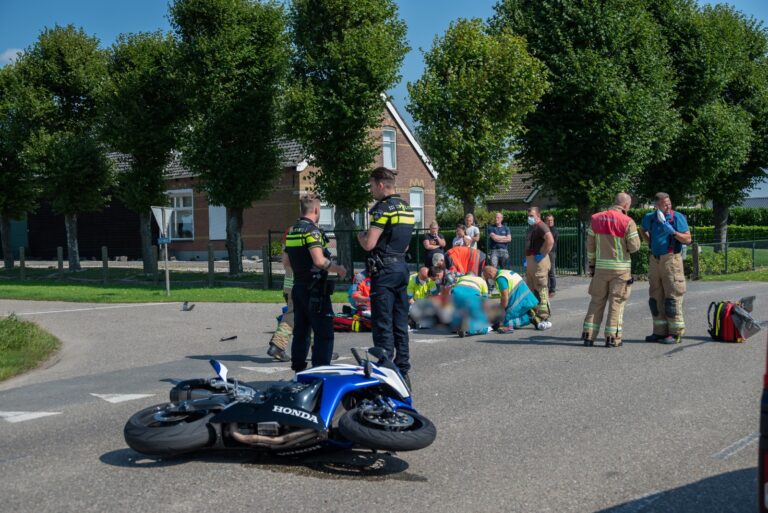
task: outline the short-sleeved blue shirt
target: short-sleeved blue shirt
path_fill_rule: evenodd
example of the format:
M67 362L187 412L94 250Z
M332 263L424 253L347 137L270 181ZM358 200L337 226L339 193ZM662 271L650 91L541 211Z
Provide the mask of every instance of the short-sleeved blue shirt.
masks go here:
M657 218L656 209L644 216L641 223L642 228L648 233L651 241L651 251L654 256L661 256L671 252L680 253L682 244L666 232ZM689 231L689 226L686 218L682 213L673 211L665 216L672 225L675 230L682 233Z
M495 234L498 236L506 236L511 234L508 227L504 225L499 227L494 225L487 227L488 234ZM489 247L491 250L498 249L507 249L507 243L496 242L489 237Z

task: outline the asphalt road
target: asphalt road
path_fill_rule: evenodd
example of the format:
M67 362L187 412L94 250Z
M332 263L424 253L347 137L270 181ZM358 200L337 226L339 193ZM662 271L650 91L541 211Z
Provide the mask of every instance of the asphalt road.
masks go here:
M37 322L63 340L63 351L49 366L0 385L0 512L68 512L305 511L397 511L682 513L749 512L756 510L756 439L767 338L761 334L742 345L711 343L706 332L706 310L710 301L757 294L755 317L768 321L767 283L690 283L686 303L688 335L682 345L672 347L641 342L650 329L646 284L636 284L625 317L625 346L618 349L581 347L579 336L587 301L585 280L566 278L553 302L553 329L541 333L527 328L512 334L464 338L436 331L412 333L414 405L437 424L438 438L431 447L418 452L387 455L353 452L319 455L286 461L245 452L203 453L167 460L144 457L125 446L122 427L131 414L145 406L166 401L171 380L212 375L206 360L220 358L243 381L291 379L287 365L269 361L264 352L278 309L275 305L197 304L192 312L181 312L179 304L133 305L91 305L0 300L0 316L11 311ZM351 346L370 345L370 334L339 334L335 346L344 357Z

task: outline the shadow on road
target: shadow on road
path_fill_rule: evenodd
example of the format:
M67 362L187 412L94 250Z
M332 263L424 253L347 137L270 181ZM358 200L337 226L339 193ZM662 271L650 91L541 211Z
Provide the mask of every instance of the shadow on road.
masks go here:
M509 338L500 338L496 339L484 338L478 338L476 342L488 344L513 345L559 346L579 347L583 347L581 339L572 337L532 336L524 338L514 338L514 335L508 335Z
M743 513L757 510L757 475L756 468L749 468L722 474L663 492L653 493L626 503L596 512L597 513Z
M267 356L259 356L236 354L210 354L206 355L188 355L187 358L190 359L208 361L212 359L218 360L224 362L235 362L258 363L271 363L275 361L272 358Z
M272 472L327 479L382 480L392 480L414 482L426 482L428 478L407 472L409 466L407 462L392 454L355 450L319 450L302 455L280 456L267 453L244 450L215 450L193 453L172 457L157 457L144 455L128 448L105 453L99 458L102 463L122 468L145 469L161 468L195 462L219 464L238 464L256 469L268 470Z

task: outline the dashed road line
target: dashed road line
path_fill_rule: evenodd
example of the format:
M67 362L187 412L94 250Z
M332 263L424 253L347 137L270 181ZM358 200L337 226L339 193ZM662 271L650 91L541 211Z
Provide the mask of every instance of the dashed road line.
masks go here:
M156 394L101 394L91 393L90 395L104 400L111 403L115 404L133 400L156 396Z
M16 423L55 415L59 415L63 412L36 412L14 411L0 411L0 418L1 418L10 423Z
M23 316L38 315L62 313L79 312L101 310L144 307L162 305L177 305L174 303L141 303L143 304L118 305L99 307L94 307L74 309L53 310L32 312L18 312L14 314L17 316Z
M723 461L727 460L733 456L759 439L761 433L757 432L754 432L720 451L712 456L712 458Z
M257 372L267 374L271 374L288 371L293 371L288 367L262 367L244 366L239 367L245 370Z

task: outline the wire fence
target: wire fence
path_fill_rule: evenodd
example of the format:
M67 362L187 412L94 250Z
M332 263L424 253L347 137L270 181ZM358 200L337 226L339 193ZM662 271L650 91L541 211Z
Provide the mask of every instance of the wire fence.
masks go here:
M722 275L760 270L768 267L768 239L760 240L747 240L727 241L723 243L702 243L696 242L691 248L690 253L686 258L686 267L690 275L698 278L706 276Z
M582 223L576 222L556 226L558 234L556 249L556 273L562 275L576 275L584 273L585 233ZM354 230L332 230L325 233L329 239L329 249L335 256L340 246L345 246L351 249L355 270L362 270L367 254L357 242L357 235L362 229ZM273 288L281 286L282 280L282 266L278 263L282 249L283 231L268 231L268 246L271 258L265 259L265 273L268 277L269 286ZM505 245L509 255L508 263L503 267L521 273L523 269L525 241L529 226L522 225L505 225L510 229L511 242ZM430 229L414 229L406 258L413 269L426 264L426 250L422 242ZM488 255L492 243L487 227L482 227L478 248ZM446 240L445 252L453 247L453 240L456 236L455 230L443 230L439 231L440 236ZM351 281L355 273L348 273L347 281ZM490 263L490 256L486 259Z

